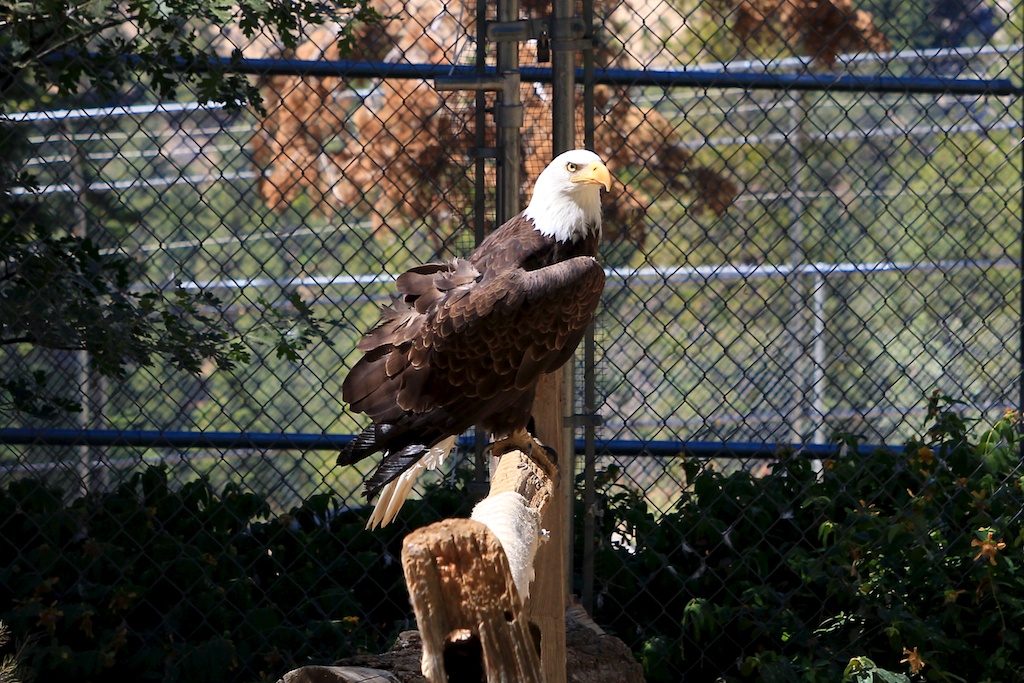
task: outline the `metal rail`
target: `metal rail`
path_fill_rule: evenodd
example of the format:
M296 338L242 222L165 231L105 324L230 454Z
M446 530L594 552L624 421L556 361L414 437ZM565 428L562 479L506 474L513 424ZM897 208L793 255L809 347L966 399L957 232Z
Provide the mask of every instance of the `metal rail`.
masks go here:
M173 431L152 430L1 428L0 444L13 445L195 449L200 448L230 450L240 449L261 450L339 450L355 437L348 434L311 434ZM836 457L842 448L836 444L806 444L800 445L751 442L673 441L650 441L623 439L596 439L595 445L597 452L623 456L677 457L682 455L703 458L723 457L772 459L778 457L781 449L791 449L794 454L814 458ZM459 447L470 449L474 446L473 437L459 438ZM582 453L585 447L584 439L576 439L573 444L577 452ZM862 444L857 452L870 452L882 446Z
M837 92L906 93L999 96L1022 96L1024 86L1005 78L992 79L925 77L870 76L804 73L797 74L718 70L713 68L672 70L593 69L593 80L596 84L620 86L653 86L669 88L683 87L715 89L827 91ZM306 76L348 78L399 78L424 80L462 78L468 81L490 79L497 81L502 74L493 66L482 70L475 66L419 64L343 60L251 59L211 58L194 62L182 61L177 67L183 71L230 71L244 74L270 76ZM551 83L555 80L552 68L519 66L518 72L523 82ZM583 80L584 68L576 69L576 79Z

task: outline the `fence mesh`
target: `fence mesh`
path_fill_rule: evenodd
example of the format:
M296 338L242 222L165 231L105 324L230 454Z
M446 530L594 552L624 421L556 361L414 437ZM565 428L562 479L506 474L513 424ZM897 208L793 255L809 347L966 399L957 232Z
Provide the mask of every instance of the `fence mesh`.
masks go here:
M596 615L642 655L650 680L715 680L754 652L732 635L694 635L695 606L725 590L741 603L761 599L743 591L779 588L772 571L713 589L699 580L709 568L745 565L737 538L748 524L770 539L798 512L759 509L770 493L743 497L729 481L786 481L794 501L821 484L836 433L901 448L937 416L933 392L960 401L963 413L989 426L1021 406L1021 104L1005 83L1021 76L1021 6L1006 2L796 3L719 0L701 3L595 2L595 59L618 75L582 85L594 94L594 149L610 163L618 185L606 199L606 290L596 326L593 368L577 360L578 409L584 413L582 377L591 375L600 423L593 458L596 482L579 477L577 585ZM160 463L171 488L190 495L206 481L227 500L251 491L307 531L361 506L362 468L337 469L332 447L288 448L287 439L340 437L363 426L342 404L340 388L360 335L374 323L398 273L421 262L465 254L494 221L494 165L473 155L495 143L488 111L494 96L436 91L430 80L340 68L343 59L444 69L478 60L478 12L474 4L380 4L381 22L356 32L351 54L334 42L335 27L310 29L296 48L284 51L270 35L245 40L236 26L209 35L211 47L223 55L237 47L247 59L287 58L272 72L251 76L265 110L205 103L186 87L170 102L140 83L118 89L115 96L6 93L0 155L20 175L8 183L4 210L22 220L40 205L62 233L88 239L102 257L128 255L131 292L203 297L198 308L250 356L226 370L207 358L189 373L172 355L136 360L126 374L104 372L94 355L57 339L5 338L1 462L7 486L39 476L75 496L115 492ZM399 586L375 614L361 614L374 636L297 647L260 640L261 669L236 653L231 677L274 679L288 665L331 657L344 648L375 648L409 612ZM367 574L347 585L321 556L316 586L394 588L394 538L330 544ZM524 83L524 193L551 156L550 84ZM50 589L23 587L9 571L0 616L37 630L84 628L81 615L47 613ZM26 567L40 546L62 547L65 532L41 525L8 552ZM0 313L45 317L58 290L43 275L32 282L34 297ZM691 573L689 583L637 558L664 541ZM694 502L712 493L747 506L732 519L694 516ZM654 540L658 519L684 524L675 541ZM656 661L647 656L682 628L689 638ZM543 66L535 41L520 49L524 66ZM180 600L199 615L204 598L185 587ZM266 436L265 444L216 442L216 436ZM323 606L292 618L338 622ZM817 524L791 531L801 544L815 541ZM175 562L146 545L140 555L156 565ZM794 447L803 466L773 454L778 447ZM550 8L526 2L523 16L546 17ZM310 61L332 61L339 70L310 72ZM67 434L92 435L85 445L60 441ZM19 269L9 258L1 293ZM320 509L323 493L338 496L338 506ZM676 80L651 86L652 71ZM144 638L128 620L124 638Z

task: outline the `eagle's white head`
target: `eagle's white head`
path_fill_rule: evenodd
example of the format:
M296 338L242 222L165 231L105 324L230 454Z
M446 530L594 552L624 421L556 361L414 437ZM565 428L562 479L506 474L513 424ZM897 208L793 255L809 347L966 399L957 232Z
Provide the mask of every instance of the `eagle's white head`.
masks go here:
M557 156L538 177L531 200L524 212L525 217L533 220L536 230L559 241L576 241L591 232L601 232L601 186L607 191L611 191L611 175L599 156L589 150L577 149L565 152Z

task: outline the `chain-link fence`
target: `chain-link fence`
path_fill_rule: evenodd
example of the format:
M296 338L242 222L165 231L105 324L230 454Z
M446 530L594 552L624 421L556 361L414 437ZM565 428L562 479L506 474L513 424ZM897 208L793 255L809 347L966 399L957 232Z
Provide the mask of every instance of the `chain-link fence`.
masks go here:
M580 499L576 587L597 617L641 653L675 629L694 629L693 601L713 598L685 581L662 583L663 567L639 561L655 530L636 521L681 515L688 525L670 547L707 569L720 555L743 556L724 521L713 542L690 512L701 476L779 476L778 447L801 449L813 471L795 497L820 484L835 433L859 435L861 443L901 446L937 416L932 392L963 402L962 413L990 425L1021 404L1021 6L1002 2L832 3L735 1L657 3L637 0L578 7L580 17L593 10L595 30L574 38L599 67L580 67L578 132L608 163L619 183L605 200L607 285L595 332L576 361L577 414L600 416L578 428ZM210 38L217 50L242 49L235 70L252 76L266 110L199 102L186 88L173 103L136 84L102 101L87 93L57 101L43 92L5 102L5 155L24 174L7 186L8 199L41 204L67 234L87 239L100 256L128 254L140 266L127 274L131 293L202 298L197 308L245 350L227 370L207 357L189 372L167 354L135 359L127 374L104 372L92 354L56 339L5 339L6 391L0 451L5 483L40 476L72 493L113 491L149 465L162 464L173 489L204 476L217 492L232 484L262 495L275 514L297 510L326 492L358 509L363 471L335 468L337 448L363 425L341 402L340 383L356 358L355 345L390 295L394 276L416 263L466 254L495 221L495 93L434 89L435 78L494 73L491 49L477 26L496 17L493 6L380 3L382 22L356 32L351 54L343 53L327 28L310 29L297 48L283 52L266 36L244 41L227 29ZM523 75L522 186L525 193L552 153L551 83L545 71L546 34L519 47ZM661 662L644 661L653 680L710 680L753 653L740 642L716 643L713 629ZM41 276L32 307L45 319L51 292ZM278 674L269 658L266 672L240 668L243 680ZM30 535L32 547L56 543L42 527ZM525 4L523 16L545 18L549 8ZM795 535L810 543L819 531L816 525ZM736 650L722 660L707 654L717 647ZM785 512L761 529L767 539ZM468 440L461 463L474 461Z
M928 394L937 389L968 404L974 413L994 419L1019 400L1017 193L1013 135L1019 124L1008 99L935 93L881 93L865 92L719 91L649 92L652 108L698 139L692 146L725 166L740 190L722 215L680 213L677 195L663 190L652 198L648 214L654 238L644 250L627 250L615 268L604 320L599 368L608 437L614 439L799 444L825 444L839 431L860 434L870 443L901 443L920 429ZM846 65L849 76L888 71L914 75L945 68L983 78L1007 68L1008 53L988 49L924 54L917 51L853 59ZM801 73L807 62L787 58L770 64L744 64L745 69ZM909 76L906 87L930 88L927 78Z

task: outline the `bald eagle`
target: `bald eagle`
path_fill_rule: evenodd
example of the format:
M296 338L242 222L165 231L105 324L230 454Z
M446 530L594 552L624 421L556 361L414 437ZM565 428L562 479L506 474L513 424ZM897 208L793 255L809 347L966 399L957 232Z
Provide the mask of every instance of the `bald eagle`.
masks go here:
M468 258L417 266L397 277L397 294L382 310L380 321L356 345L364 353L343 382L343 397L353 411L366 414L373 421L340 453L338 464L349 465L380 451L385 457L365 483L367 498L381 494L367 527L387 524L397 513L422 468L434 468L447 456L460 434L477 424L495 439L495 454L533 443L527 430L539 378L560 368L570 358L595 314L604 285L604 270L595 258L601 236L601 188L611 189L611 174L598 156L587 150L574 150L558 155L538 177L529 206L490 234Z

